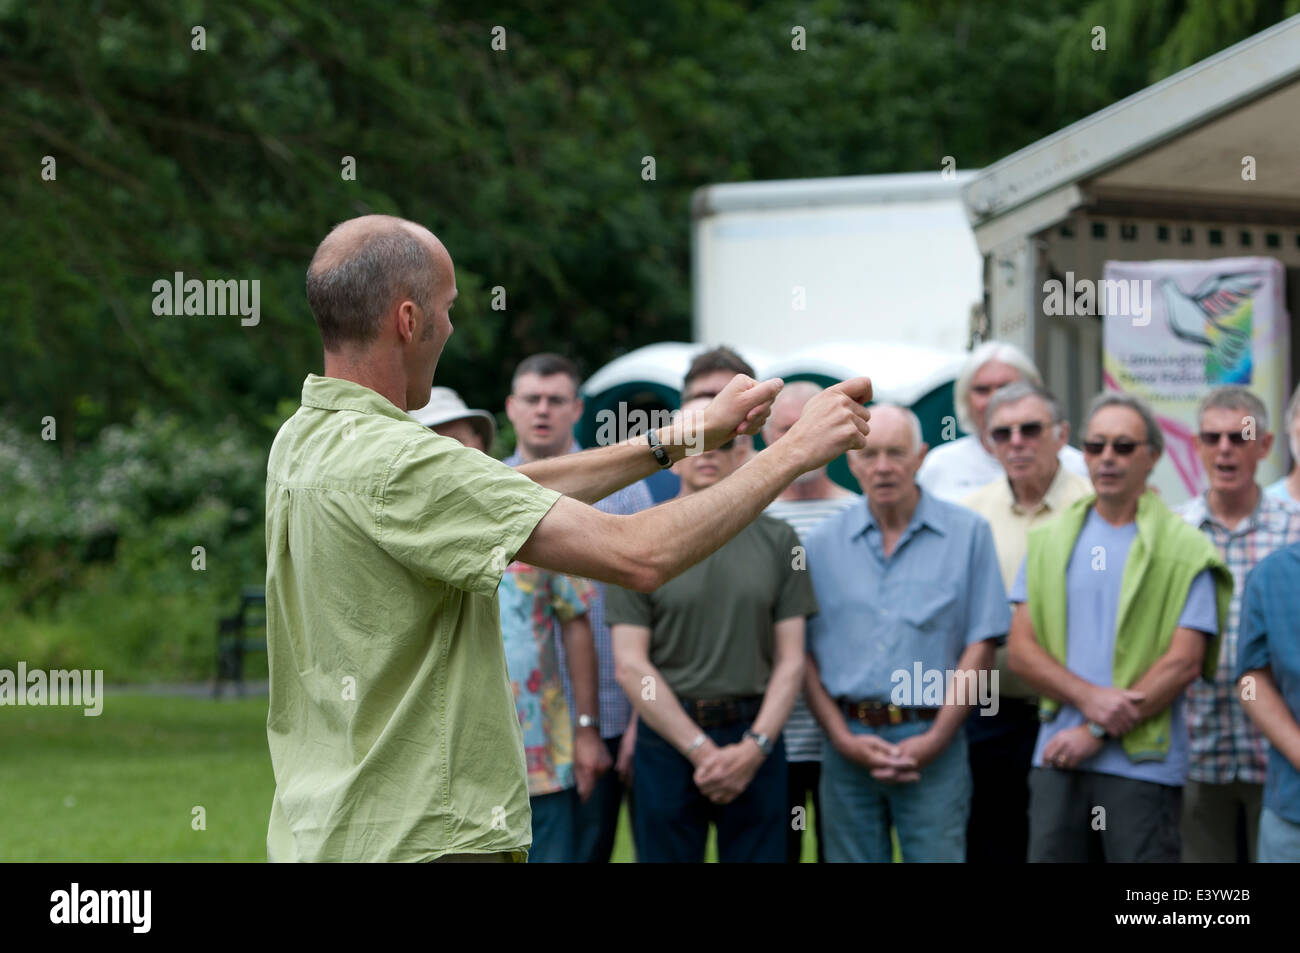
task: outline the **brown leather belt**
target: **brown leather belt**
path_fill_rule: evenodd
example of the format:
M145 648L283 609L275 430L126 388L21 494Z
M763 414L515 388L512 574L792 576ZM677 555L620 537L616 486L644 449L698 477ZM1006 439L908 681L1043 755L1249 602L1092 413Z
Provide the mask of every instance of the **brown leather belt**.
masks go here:
M852 702L840 699L839 705L846 718L858 721L865 725L872 727L915 721L929 721L935 719L940 709L936 707L926 708L902 708L891 704L872 701Z
M720 727L741 722L750 722L756 717L761 707L763 696L755 696L747 698L712 700L678 698L687 713L700 728Z

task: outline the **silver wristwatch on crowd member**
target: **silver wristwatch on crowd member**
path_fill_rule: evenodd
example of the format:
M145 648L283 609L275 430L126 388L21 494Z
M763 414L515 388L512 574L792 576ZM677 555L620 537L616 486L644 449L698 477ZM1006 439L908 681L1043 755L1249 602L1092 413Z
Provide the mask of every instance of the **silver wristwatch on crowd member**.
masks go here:
M752 728L745 731L744 737L752 739L757 745L765 757L771 754L773 746L772 741L765 734L755 731Z
M685 755L688 759L692 754L706 743L708 739L704 732L700 732L691 743L685 751Z
M1108 736L1106 729L1101 725L1095 722L1087 722L1087 727L1091 735L1098 740L1105 740Z
M580 714L577 719L577 726L580 728L594 728L599 730L599 723L597 718L591 715L585 714Z

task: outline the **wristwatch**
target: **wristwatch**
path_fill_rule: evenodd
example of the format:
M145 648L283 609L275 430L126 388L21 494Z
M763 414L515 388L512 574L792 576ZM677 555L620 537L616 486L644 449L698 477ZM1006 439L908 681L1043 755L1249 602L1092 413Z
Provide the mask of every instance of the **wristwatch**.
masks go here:
M772 751L773 745L768 736L760 732L757 732L752 729L747 729L744 733L744 737L752 739L757 745L765 757L770 755Z
M592 728L599 729L599 723L597 718L591 715L585 714L580 714L577 719L577 726L580 728Z
M647 431L647 438L649 446L653 455L661 469L669 469L672 465L672 461L667 452L659 441L657 430L652 428Z
M1105 740L1108 736L1107 732L1104 727L1097 723L1089 721L1087 725L1088 730L1093 737L1099 740Z

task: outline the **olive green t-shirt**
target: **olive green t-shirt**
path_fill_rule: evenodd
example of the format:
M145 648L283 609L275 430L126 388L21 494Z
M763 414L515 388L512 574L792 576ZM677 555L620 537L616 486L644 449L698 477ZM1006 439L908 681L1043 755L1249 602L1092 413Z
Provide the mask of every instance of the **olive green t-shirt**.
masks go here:
M609 625L624 624L651 628L650 660L678 697L717 700L764 695L772 668L775 622L817 613L818 607L798 537L787 523L761 515L720 549L648 595L614 586L607 587L606 618Z
M308 375L300 409L281 427L270 452L266 485L267 619L270 690L267 735L276 786L268 830L268 859L310 861L423 861L451 853L525 852L532 840L522 737L506 666L496 593L503 571L559 496L482 453L426 429L377 392L345 380Z

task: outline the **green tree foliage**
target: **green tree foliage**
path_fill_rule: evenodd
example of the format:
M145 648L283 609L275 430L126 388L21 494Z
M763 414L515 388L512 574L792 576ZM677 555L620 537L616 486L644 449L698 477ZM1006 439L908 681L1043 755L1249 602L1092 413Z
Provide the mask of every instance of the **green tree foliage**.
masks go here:
M0 0L0 302L0 352L5 359L0 411L12 424L0 438L0 534L0 612L55 611L58 593L86 585L117 593L155 590L189 540L232 546L231 578L257 579L263 468L271 433L292 409L305 373L320 370L319 342L303 293L303 275L316 243L335 222L366 212L396 213L427 224L451 249L462 294L436 380L457 389L471 406L500 409L514 363L539 349L567 352L589 372L632 347L690 336L689 233L691 192L711 182L935 170L951 155L960 169L978 168L1295 12L1300 0L1007 0L811 0L804 2L669 0L653 4L477 3L150 0ZM238 316L155 316L154 281L184 277L260 281L260 323L244 328ZM215 487L196 482L184 454L217 475ZM57 420L58 441L37 446L42 417ZM1106 27L1107 51L1092 49L1092 29ZM496 287L505 290L506 310L491 308ZM42 177L46 155L57 162L55 179Z
M302 274L316 241L336 221L366 211L393 212L424 221L443 237L457 261L463 304L439 377L477 406L499 407L509 368L528 351L566 350L591 370L622 351L656 340L689 337L689 196L706 182L935 169L950 154L962 169L980 166L1279 19L1298 1L1216 0L1099 1L1079 9L1059 0L986 4L942 0L790 3L675 0L652 5L509 3L486 12L477 4L249 0L227 4L149 0L126 4L3 0L0 4L0 161L3 165L3 341L10 364L0 401L34 427L31 407L58 417L70 446L143 406L166 407L200 422L235 415L259 425L319 362L318 344L302 291ZM188 277L260 279L262 320L256 328L223 318L159 317L151 313L152 283L180 271ZM1088 46L1093 23L1108 27L1109 52L1098 55ZM45 154L58 160L56 181L39 177ZM490 288L506 289L507 310L490 309ZM355 182L341 177L344 156L356 158ZM655 180L642 179L644 156L655 158ZM806 51L792 50L795 28L803 29ZM197 51L194 28L203 27L206 48ZM497 25L506 49L492 48Z

